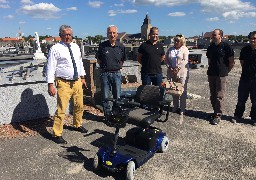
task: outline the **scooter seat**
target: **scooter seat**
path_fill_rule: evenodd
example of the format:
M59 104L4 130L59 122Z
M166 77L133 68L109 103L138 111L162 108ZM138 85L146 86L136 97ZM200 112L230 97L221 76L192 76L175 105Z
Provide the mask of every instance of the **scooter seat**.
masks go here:
M158 110L155 109L155 110L150 109L150 110L145 109L141 108L133 108L135 109L131 109L128 114L128 123L130 123L143 128L149 127L150 125L154 123L154 121L158 119L161 115Z

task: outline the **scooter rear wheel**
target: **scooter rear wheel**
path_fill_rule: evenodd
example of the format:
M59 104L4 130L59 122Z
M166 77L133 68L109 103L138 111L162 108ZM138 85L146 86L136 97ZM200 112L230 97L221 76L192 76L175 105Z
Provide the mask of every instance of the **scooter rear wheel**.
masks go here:
M129 161L127 165L126 180L133 180L134 178L135 169L135 165L134 161Z
M159 150L161 153L162 151L162 153L167 151L168 149L169 143L169 139L165 136L164 135L162 142L161 141L161 146Z

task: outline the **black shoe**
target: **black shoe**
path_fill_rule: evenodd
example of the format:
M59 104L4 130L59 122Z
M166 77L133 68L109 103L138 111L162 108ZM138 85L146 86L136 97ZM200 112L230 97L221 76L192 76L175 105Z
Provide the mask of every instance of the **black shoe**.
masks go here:
M212 121L214 118L214 114L212 114L214 113L210 114L207 116L207 120L208 119Z
M81 126L77 128L74 128L74 131L77 131L83 133L87 133L89 131L86 129L82 126Z
M173 109L172 112L178 114L182 113L181 112L181 109L179 108L177 109Z
M255 126L256 126L256 120L252 120L252 125Z
M62 136L55 136L54 138L53 136L53 141L58 144L67 144L67 141L64 140Z
M235 123L239 122L239 118L236 116L234 116L231 120L231 122L235 124Z
M218 125L219 124L221 119L219 118L221 117L216 116L218 117L216 117L211 120L211 124L214 125Z

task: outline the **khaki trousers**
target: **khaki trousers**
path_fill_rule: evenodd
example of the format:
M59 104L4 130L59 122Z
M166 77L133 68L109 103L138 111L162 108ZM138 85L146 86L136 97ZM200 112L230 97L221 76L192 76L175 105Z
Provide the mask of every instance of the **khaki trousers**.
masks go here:
M210 99L214 112L214 116L222 116L223 112L224 104L224 96L226 88L226 77L210 76L208 76L208 79L210 91Z
M53 133L54 136L61 136L63 131L63 127L64 123L65 113L71 97L72 97L74 106L73 115L73 126L76 128L81 126L82 125L83 107L83 92L81 78L76 81L71 81L65 80L58 78L56 78L56 82L55 80L57 91L57 108L56 112L54 116Z

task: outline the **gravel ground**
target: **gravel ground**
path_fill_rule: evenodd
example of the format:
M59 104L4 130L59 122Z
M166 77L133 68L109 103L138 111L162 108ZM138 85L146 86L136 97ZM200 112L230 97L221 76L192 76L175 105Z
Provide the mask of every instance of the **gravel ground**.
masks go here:
M217 180L222 179L243 180L256 180L256 127L251 126L249 118L241 122L233 125L230 121L233 114L237 99L237 89L241 68L236 64L236 68L232 70L228 78L226 98L225 99L225 107L223 119L219 125L215 126L210 125L207 117L212 111L209 99L209 93L206 72L206 68L194 69L190 70L190 78L188 86L189 93L197 95L198 98L189 99L187 105L187 114L183 116L171 113L168 121L164 123L155 121L154 126L161 128L166 133L170 140L169 150L165 153L158 153L144 165L136 170L135 180L149 179L154 180L181 180L185 179L192 180ZM71 131L68 123L65 129L63 136L68 141L68 145L59 145L54 143L50 140L51 127L51 123L39 124L45 131L41 131L35 128L36 133L29 137L19 136L15 138L8 139L4 138L0 138L0 179L5 180L32 180L36 179L45 180L52 179L57 180L62 179L67 180L74 179L78 180L87 179L99 180L98 179L114 180L124 179L124 173L112 173L104 171L98 172L93 172L92 167L93 158L99 147L104 143L109 142L114 130L103 123L98 113L87 109L84 114L84 126L89 129L89 134L82 134L77 132ZM124 137L125 132L133 126L128 124L125 128L121 130L121 138ZM249 102L244 116L248 116L250 108ZM25 126L29 129L31 126Z

